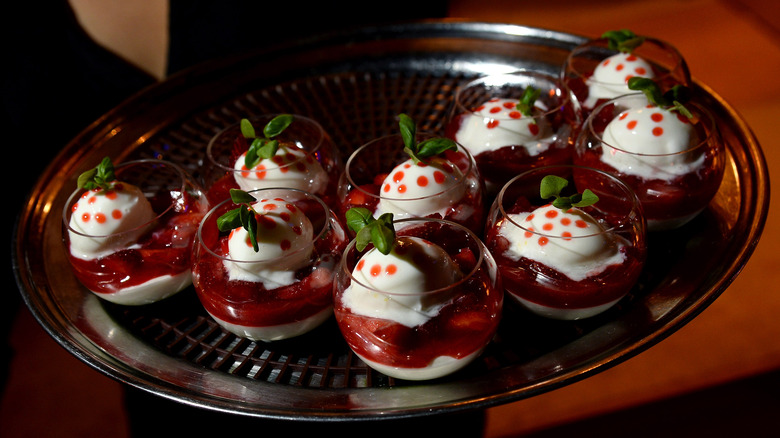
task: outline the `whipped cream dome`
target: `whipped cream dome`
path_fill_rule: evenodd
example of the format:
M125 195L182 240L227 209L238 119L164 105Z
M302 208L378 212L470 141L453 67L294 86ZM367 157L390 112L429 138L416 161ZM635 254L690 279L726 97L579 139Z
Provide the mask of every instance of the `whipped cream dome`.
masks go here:
M235 179L240 188L245 191L251 191L256 189L277 187L292 188L303 190L313 193L322 193L328 182L328 175L313 155L302 149L281 144L273 157L262 159L251 169L247 168L245 163L246 153L238 157L234 165L235 173Z
M392 251L386 255L373 248L364 254L351 274L355 279L342 295L342 302L352 313L364 316L390 320L408 327L415 327L423 324L438 314L439 310L451 300L450 294L424 292L449 287L461 279L463 275L455 262L441 247L421 238L413 237L399 237Z
M599 99L611 99L621 95L634 92L628 88L627 82L632 77L643 77L651 79L655 77L654 71L649 63L641 58L635 55L627 53L618 53L607 58L600 63L594 70L593 74L586 82L589 88L589 93L588 97L584 103L585 107L590 108L594 107Z
M72 208L72 212L69 222L70 251L73 256L85 260L93 260L132 246L149 228L156 215L140 188L127 183L113 182L108 190L96 189L86 191Z
M620 263L624 260L624 255L620 250L626 243L604 232L604 228L591 216L576 208L563 211L551 205L546 205L533 211L508 215L515 224L505 220L501 225L500 234L511 243L504 255L513 260L518 260L523 257L539 262L562 273L574 281L579 281L602 272L607 266ZM524 228L514 225L519 224Z
M470 113L465 115L455 136L455 140L466 148L475 156L483 152L496 150L508 146L521 146L526 149L529 155L534 156L543 152L549 148L553 140L550 126L546 124L544 118L535 119L531 117L523 115L516 107L518 100L514 99L494 98L484 103Z
M229 259L223 261L230 280L240 280L254 282L262 282L268 290L292 284L295 280L295 271L309 263L312 251L313 227L310 221L300 209L293 204L281 198L260 200L252 205L257 214L258 229L257 236L259 251L254 250L247 231L243 227L232 230L228 240Z
M653 106L644 106L630 109L622 112L608 124L602 136L604 144L601 160L621 172L627 174L636 175L646 179L654 179L671 180L678 176L694 171L703 165L704 154L692 154L683 152L695 146L695 135L693 127L685 117L675 112Z
M412 217L424 217L434 213L439 213L442 217L446 216L448 208L462 199L465 193L464 175L457 166L445 159L438 157L432 157L416 163L411 159L404 162L394 168L383 181L380 187L380 199L374 214L377 217L384 213L393 213L395 219L400 219Z

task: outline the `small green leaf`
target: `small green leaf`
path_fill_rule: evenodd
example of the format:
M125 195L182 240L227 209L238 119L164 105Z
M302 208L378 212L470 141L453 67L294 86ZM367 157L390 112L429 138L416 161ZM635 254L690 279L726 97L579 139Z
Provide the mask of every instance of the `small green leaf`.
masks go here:
M395 232L393 222L393 215L390 213L385 213L376 220L366 208L352 208L346 212L346 219L348 227L356 233L355 241L357 250L362 251L367 247L369 243L373 243L376 249L386 256L391 251L395 241Z
M240 129L242 134L244 138L248 139L252 139L256 137L256 134L253 126L249 120L244 118L240 122Z
M399 115L399 127L402 139L405 147L412 151L412 153L417 153L416 143L415 145L416 137L416 125L414 121L407 115L403 113Z
M279 135L293 122L293 116L288 114L283 114L275 117L269 122L266 125L263 130L264 134L266 138L270 139Z
M585 189L582 194L576 193L568 197L560 195L561 191L568 185L568 180L555 175L547 175L542 180L540 186L540 196L544 199L555 198L552 202L553 206L565 211L573 207L586 207L594 204L599 200L598 196L589 189Z
M540 195L543 199L547 199L554 196L559 196L560 192L568 185L568 181L565 179L555 175L546 175L542 180L540 186Z
M218 229L222 232L227 232L234 229L242 226L239 209L237 208L225 213L217 218L217 225Z
M346 221L348 228L357 233L358 232L374 220L369 210L365 208L352 208L347 211L345 215Z
M531 116L536 101L541 94L541 90L530 86L527 86L523 91L523 93L516 107L524 116Z
M627 83L629 89L637 91L642 91L650 102L655 105L672 111L676 111L690 119L693 120L694 116L684 105L691 97L689 88L679 84L676 84L664 93L656 82L652 79L639 77L631 77Z
M255 202L256 198L247 192L239 189L230 189L229 193L232 201L237 204L247 204Z
M609 31L602 34L602 38L608 39L608 46L610 49L626 53L631 53L635 48L639 46L645 41L645 37L636 35L634 32L626 29Z
M457 145L453 140L438 137L423 141L417 145L418 150L415 155L419 158L425 158L437 155L448 150L457 150Z
M100 188L106 190L110 187L110 183L116 179L114 172L114 167L109 157L104 157L102 161L94 168L84 172L78 177L77 182L78 187L83 189L90 190Z

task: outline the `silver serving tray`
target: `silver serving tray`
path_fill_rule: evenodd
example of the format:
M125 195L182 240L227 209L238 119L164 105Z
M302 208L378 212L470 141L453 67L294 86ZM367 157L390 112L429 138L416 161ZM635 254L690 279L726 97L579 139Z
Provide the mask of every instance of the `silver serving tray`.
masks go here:
M15 225L13 262L23 299L41 325L58 342L86 364L115 379L157 395L199 407L265 418L307 420L347 420L414 417L483 408L531 397L587 377L611 367L659 342L694 318L726 289L744 266L759 240L767 216L769 193L767 169L759 144L741 117L714 92L698 82L696 91L716 115L729 153L725 181L708 209L682 230L651 236L649 265L637 288L612 311L583 322L556 322L538 319L508 305L498 336L479 360L458 374L435 381L413 383L395 380L372 371L350 353L332 322L297 340L275 344L254 343L225 333L203 313L191 289L162 304L130 309L108 305L85 290L73 277L62 246L61 210L77 175L109 155L116 161L155 156L180 163L197 177L209 137L240 118L261 113L291 112L307 115L321 122L346 154L364 142L395 130L394 116L405 111L426 130L441 131L456 86L482 74L528 68L556 73L569 50L584 40L578 36L522 26L450 21L426 21L330 34L291 45L198 66L147 89L99 119L69 143L41 175Z

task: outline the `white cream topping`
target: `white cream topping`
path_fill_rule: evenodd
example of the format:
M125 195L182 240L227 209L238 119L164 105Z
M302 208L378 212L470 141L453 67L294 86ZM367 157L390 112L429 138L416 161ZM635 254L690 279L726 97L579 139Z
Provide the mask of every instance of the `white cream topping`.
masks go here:
M121 182L114 182L108 190L96 189L85 192L73 207L69 223L70 228L76 232L69 230L70 249L72 256L86 260L93 260L132 246L149 228L156 215L141 189L133 185Z
M591 216L575 207L565 212L548 204L533 211L508 215L514 224L505 220L501 225L500 234L511 243L504 255L513 260L518 260L523 257L539 262L560 272L576 282L602 272L607 266L620 263L625 259L620 250L626 243L610 234L604 232L604 228ZM520 224L522 228L515 225Z
M242 190L249 191L257 189L277 187L292 188L303 190L316 194L323 192L328 182L328 177L321 165L312 154L308 154L305 150L281 144L275 155L270 158L262 159L251 169L247 169L245 164L246 152L238 157L234 165L236 182Z
M594 70L593 74L586 82L589 87L589 93L588 97L584 103L585 108L593 108L599 99L611 99L632 92L628 87L627 82L632 77L637 77L654 78L655 74L650 64L643 59L635 55L627 53L618 53L607 58L600 63Z
M607 125L602 137L604 144L601 160L621 172L638 176L648 179L670 180L680 175L692 172L703 165L704 154L683 153L695 145L695 135L693 127L684 117L674 112L654 106L644 106L623 111Z
M544 118L535 118L523 115L516 107L518 100L494 98L484 103L470 113L464 116L460 127L455 136L455 140L466 148L475 156L483 152L496 150L508 146L522 146L532 157L547 150L553 142L551 127L545 122Z
M223 262L230 280L239 280L263 283L266 289L273 289L291 284L295 281L295 271L308 264L312 252L313 226L303 212L293 204L281 198L260 200L252 205L257 214L257 240L259 251L254 250L248 233L242 226L231 231L228 242L229 260Z
M444 218L449 208L464 197L466 189L463 174L457 166L447 160L437 157L432 157L415 164L412 159L407 160L394 168L383 181L380 187L380 198L374 216L379 216L384 213L393 213L395 220L412 217L424 217L437 212Z
M448 293L431 294L426 292L451 286L462 278L462 273L450 256L439 246L418 237L400 237L392 251L386 256L374 248L365 253L352 272L355 281L345 290L341 298L343 303L352 313L364 316L390 320L409 327L413 327L423 324L437 315L440 309L450 301L452 295Z

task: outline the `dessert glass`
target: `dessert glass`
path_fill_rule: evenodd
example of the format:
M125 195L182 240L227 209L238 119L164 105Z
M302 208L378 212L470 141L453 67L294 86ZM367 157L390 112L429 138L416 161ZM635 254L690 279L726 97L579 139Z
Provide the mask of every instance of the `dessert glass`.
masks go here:
M592 317L612 307L630 291L638 279L646 259L646 245L645 222L640 203L631 189L617 178L599 170L576 166L555 166L530 170L514 178L503 187L493 204L487 219L485 243L497 262L506 293L523 308L543 317L564 320L573 320ZM600 198L594 205L578 208L601 224L601 230L581 234L572 228L585 224L575 220L567 221L557 208L547 216L550 222L560 220L561 228L549 228L556 231L544 231L547 225L537 229L529 225L527 214L549 204L552 200L541 198L539 191L542 178L551 174L570 180L565 191L582 193L586 188L592 191ZM585 245L590 248L593 242L604 242L602 248L609 248L611 256L601 250L591 251L593 258L585 258L571 245ZM530 251L538 245L555 263L564 263L565 269L549 266ZM587 186L580 186L579 181L587 181Z
M607 38L598 38L587 42L578 46L572 50L563 64L561 74L563 81L572 92L579 103L584 113L581 118L585 119L590 111L605 100L611 99L630 92L623 83L610 83L593 81L592 76L597 66L611 56L620 53L610 48ZM632 54L650 64L654 75L654 80L664 90L676 85L690 86L692 82L690 74L686 61L677 49L667 42L653 38L645 37L644 42L633 50ZM596 95L590 95L590 85L601 91ZM632 75L627 67L626 76Z
M468 82L457 91L445 130L445 136L460 143L474 156L479 170L484 179L488 193L494 196L507 181L521 172L537 167L571 163L574 138L581 122L575 101L571 93L558 78L539 71L521 70L516 72L486 76ZM541 92L530 116L523 116L516 110L494 113L482 111L486 104L499 100L517 103L527 87L533 87ZM539 128L528 135L525 125L517 126L527 120ZM471 122L471 132L465 130Z
M399 134L394 134L370 141L353 152L348 159L340 180L338 194L340 201L340 213L342 218L350 208L360 207L367 208L377 218L383 211L377 210L385 203L392 205L394 218L399 219L415 217L427 217L443 219L458 223L477 233L481 232L484 224L485 207L483 195L484 190L478 169L471 154L458 143L456 151L450 150L438 155L454 165L461 171L462 177L453 185L442 191L429 196L406 198L385 194L381 189L382 182L396 166L407 161L410 157L404 151L403 137ZM416 142L437 137L430 133L416 132ZM423 210L426 214L417 214Z
M689 149L673 154L643 154L627 151L605 142L602 137L606 126L624 110L648 105L643 93L634 93L604 102L595 109L586 121L575 147L575 164L600 169L616 176L632 188L642 204L649 231L660 231L678 228L687 223L703 211L718 191L724 174L726 157L725 148L710 112L696 103L685 103L686 107L694 116L692 124L696 140ZM611 159L617 158L635 165L617 169L603 160L605 154ZM652 175L637 173L639 168L653 168Z
M414 236L423 238L443 248L455 262L463 274L462 279L448 287L412 294L402 292L378 290L361 283L352 274L362 254L356 249L354 240L348 245L338 269L334 291L334 311L338 325L349 346L367 365L389 376L409 380L435 379L458 371L473 361L491 341L497 329L502 312L503 296L500 277L495 262L478 237L467 228L449 221L417 218L400 220L396 225L397 236ZM383 312L375 312L370 316L356 313L345 305L343 298L352 287L359 287L361 291L372 294L381 294L385 300L419 300L444 304L436 314L422 324L410 327L384 317Z
M275 137L281 143L300 149L303 153L300 157L269 167L263 172L251 172L233 167L238 157L248 149L249 144L241 133L240 122L232 125L215 135L208 144L202 173L205 187L210 201L214 204L230 198L229 189L240 188L245 191L274 187L283 187L303 190L318 196L330 205L336 193L336 185L343 166L339 152L329 135L318 122L305 116L293 115L293 121L282 133ZM262 131L264 126L280 114L267 114L249 118L259 137L263 135ZM316 172L307 172L301 176L298 169L315 169ZM238 181L242 182L240 187Z
M282 199L301 210L313 225L312 239L286 255L270 257L259 262L271 270L287 266L294 272L294 282L276 287L279 283L268 282L274 287L267 288L264 282L229 277L227 265L234 264L246 266L259 264L257 260L238 260L229 258L227 240L230 233L218 231L217 220L224 213L237 207L229 198L208 212L199 227L193 253L193 284L200 302L215 321L227 330L239 336L253 340L269 342L299 336L316 328L332 315L332 293L334 273L348 239L343 227L325 203L315 195L297 189L260 189L249 193L257 199Z
M141 305L153 303L173 295L191 284L191 254L192 246L199 223L209 207L205 194L192 177L179 166L170 162L152 159L143 159L122 164L115 167L116 180L138 186L149 201L156 216L150 221L132 229L107 235L89 235L75 229L70 226L71 215L77 203L91 192L83 189L77 189L69 198L63 211L63 239L74 274L85 287L104 300L122 305ZM72 239L78 237L114 248L112 253L89 260L74 256L70 249ZM139 231L148 228L146 232Z

